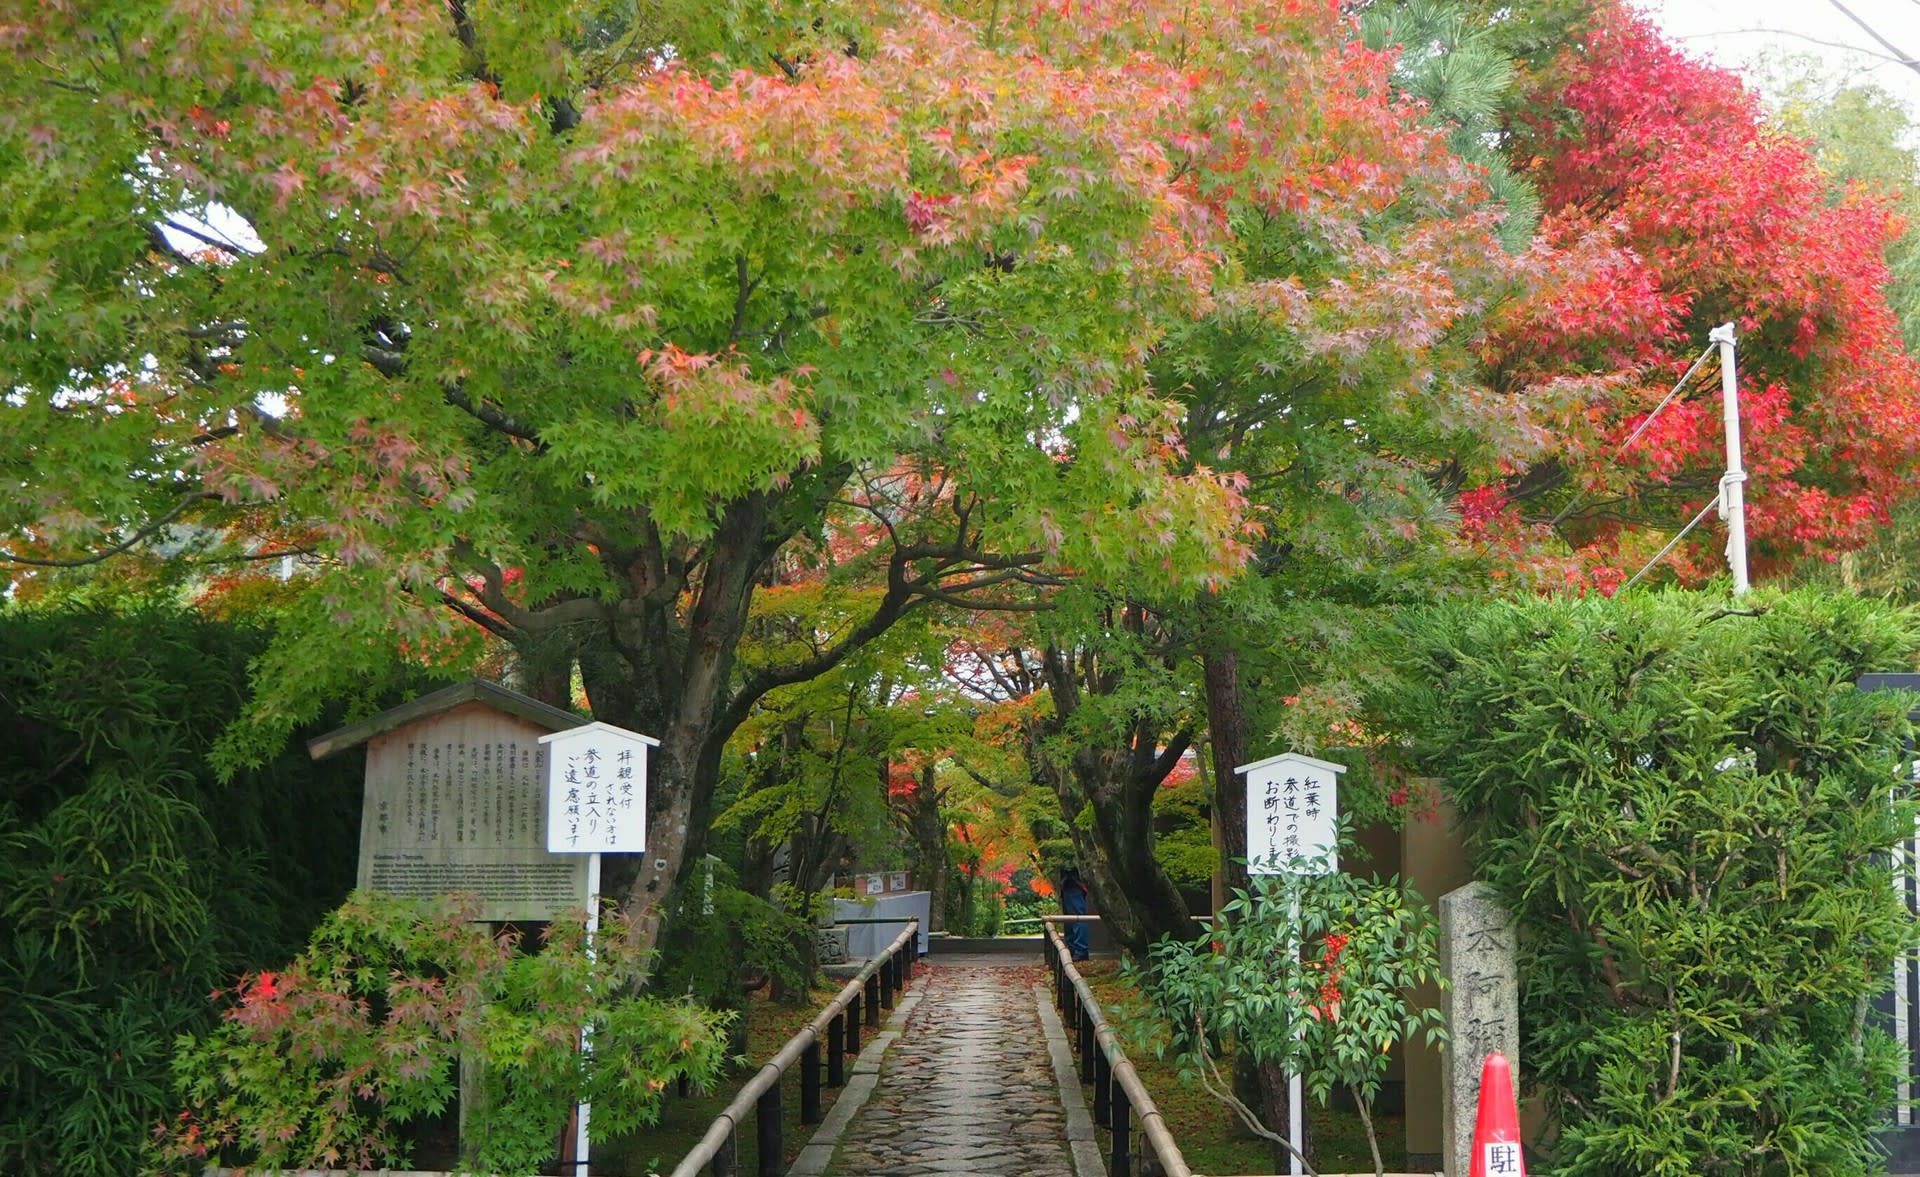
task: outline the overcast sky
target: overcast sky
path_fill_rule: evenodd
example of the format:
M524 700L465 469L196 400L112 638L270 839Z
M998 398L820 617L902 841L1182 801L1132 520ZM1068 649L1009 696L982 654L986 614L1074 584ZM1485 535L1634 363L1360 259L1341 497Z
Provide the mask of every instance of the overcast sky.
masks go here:
M1742 68L1771 51L1814 55L1844 77L1869 79L1901 97L1920 121L1920 70L1889 60L1894 56L1828 0L1639 0L1640 5L1653 13L1672 38L1692 52L1729 67ZM1841 0L1847 10L1858 16L1907 57L1920 59L1920 0Z

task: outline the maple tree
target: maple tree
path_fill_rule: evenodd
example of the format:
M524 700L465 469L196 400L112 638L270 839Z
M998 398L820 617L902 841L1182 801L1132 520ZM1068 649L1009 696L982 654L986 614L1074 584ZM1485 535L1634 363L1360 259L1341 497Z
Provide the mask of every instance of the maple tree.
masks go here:
M1523 278L1500 238L1510 213L1453 143L1457 124L1404 92L1431 63L1409 62L1378 24L1371 44L1336 4L1271 9L1213 6L1200 15L1160 16L1186 35L1187 83L1216 117L1187 143L1199 195L1231 229L1229 271L1207 313L1172 328L1146 359L1155 383L1178 400L1177 434L1186 460L1232 472L1264 528L1256 549L1263 581L1184 601L1124 580L1050 592L1051 609L985 658L1010 658L1008 697L1044 689L1048 705L1033 712L1028 745L1034 773L1057 792L1104 916L1131 952L1188 930L1185 907L1154 854L1154 800L1160 785L1206 728L1195 659L1267 642L1257 599L1340 591L1343 580L1390 580L1410 554L1445 543L1453 522L1429 468L1455 460L1487 465L1530 444L1521 403L1478 382L1470 344L1484 318ZM1035 52L1068 58L1109 52L1100 8L1031 32ZM1217 800L1240 794L1230 775L1244 747L1213 756L1223 781Z
M1461 502L1468 530L1524 550L1539 550L1526 528L1552 518L1577 555L1564 571L1573 582L1611 589L1714 494L1724 465L1717 380L1689 388L1630 446L1624 445L1720 322L1734 322L1738 335L1749 532L1759 572L1858 547L1887 517L1919 468L1920 370L1906 353L1887 296L1886 249L1896 232L1882 197L1857 185L1835 191L1804 142L1771 126L1757 97L1732 75L1688 57L1662 39L1649 20L1616 3L1596 4L1587 34L1536 77L1533 100L1513 126L1513 151L1549 213L1532 258L1537 282L1494 326L1484 356L1493 385L1526 397L1555 437L1549 454L1476 485ZM1709 577L1717 565L1716 540L1702 539L1674 562L1682 579Z
M925 776L968 726L968 716L938 691L937 671L943 653L939 631L923 612L907 619L828 672L812 680L775 689L762 698L732 735L723 765L715 832L740 834L741 886L798 919L791 938L797 978L813 972L815 908L835 875L912 866L920 885L933 892L936 928L944 886L946 827L937 789L920 787ZM740 656L744 669L794 660L853 617L866 615L883 589L836 586L818 570L789 569L791 580L758 593ZM910 834L912 864L898 850L900 832ZM776 996L790 987L776 974Z
M332 691L398 648L455 667L489 632L534 658L578 664L595 716L661 736L646 872L629 891L644 936L705 836L723 743L766 692L828 670L925 601L966 602L1021 577L1131 574L1177 592L1229 575L1246 553L1236 491L1203 467L1179 467L1168 406L1144 380L1139 359L1156 338L1209 303L1227 226L1209 212L1178 128L1206 116L1170 54L1073 69L996 45L998 32L928 9L874 2L801 26L768 8L717 21L698 4L666 4L624 20L593 4L205 2L0 6L0 40L25 67L0 78L0 385L9 497L0 509L5 559L16 571L95 562L188 525L243 553L297 533L315 566L258 672L251 721L228 738L228 764L260 756ZM796 661L741 669L735 657L761 577L782 548L829 545L829 515L854 487L874 527L872 606ZM941 479L943 492L915 497L899 472Z
M679 997L634 994L648 960L617 913L590 940L580 917L551 922L538 953L520 944L518 933L496 933L477 920L473 900L430 903L360 892L319 923L305 949L281 971L256 971L213 999L225 1005L219 1025L178 1041L174 1077L187 1106L153 1128L154 1147L143 1172L180 1177L239 1161L271 1169L344 1165L363 1172L409 1162L413 1144L406 1129L445 1111L459 1090L459 1058L484 1063L482 1099L467 1103L461 1139L475 1169L487 1172L526 1172L543 1166L575 1103L591 1102L601 1120L596 1138L614 1138L657 1122L670 1083L681 1079L708 1089L725 1070L729 1017ZM600 1050L580 1052L577 1035L588 1024Z
M1050 610L983 627L968 663L991 680L982 689L1017 712L1030 772L1054 793L1106 925L1136 959L1158 940L1191 936L1186 906L1156 850L1165 784L1205 740L1215 810L1230 848L1244 838L1244 789L1231 770L1277 727L1278 697L1322 668L1299 647L1319 645L1309 615L1325 601L1374 605L1411 585L1453 541L1445 483L1429 473L1457 461L1485 469L1529 451L1525 404L1478 381L1472 344L1482 320L1527 279L1502 242L1511 214L1452 141L1459 124L1404 92L1420 72L1385 35L1370 45L1334 4L1275 11L1211 6L1185 52L1193 81L1220 114L1194 149L1204 196L1233 229L1230 272L1208 313L1172 329L1147 359L1155 384L1176 396L1184 453L1239 478L1264 530L1256 546L1257 573L1196 598L1176 599L1140 583L1107 580L1045 590ZM1257 1075L1263 1117L1286 1123L1285 1073L1275 1065ZM1047 25L1035 52L1068 54L1083 46L1072 31ZM1342 803L1360 814L1382 810L1359 788ZM1235 63L1250 55L1262 62L1250 81Z

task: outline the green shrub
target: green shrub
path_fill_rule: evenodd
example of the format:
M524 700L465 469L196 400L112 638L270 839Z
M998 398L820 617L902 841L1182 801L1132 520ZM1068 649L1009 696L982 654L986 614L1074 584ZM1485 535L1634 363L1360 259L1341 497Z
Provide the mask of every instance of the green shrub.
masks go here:
M474 1162L485 1172L526 1173L544 1166L575 1102L591 1102L594 1140L625 1134L655 1120L668 1083L684 1076L707 1088L725 1061L725 1020L692 1004L632 995L645 965L623 918L608 918L588 951L581 920L553 922L544 952L521 952L510 936L494 937L464 909L358 892L315 931L309 948L283 970L256 974L236 989L221 1025L203 1037L182 1036L175 1059L175 1077L188 1105L158 1131L157 1171L192 1175L210 1163L365 1169L405 1166L411 1158L405 1126L446 1111L457 1093L459 1063L463 1054L480 1065L485 1096L465 1112ZM592 1025L592 1053L576 1050L582 1025Z
M1208 935L1189 941L1164 938L1153 946L1147 966L1125 965L1129 978L1146 994L1176 1056L1183 1080L1195 1082L1231 1109L1246 1128L1286 1148L1281 1126L1267 1123L1234 1092L1232 1054L1272 1071L1302 1076L1305 1093L1326 1107L1337 1088L1352 1096L1363 1122L1376 1175L1384 1169L1372 1111L1395 1046L1406 1041L1443 1042L1439 1011L1413 1007L1409 991L1438 981L1437 922L1418 897L1399 883L1337 873L1253 877L1251 891L1237 889L1213 920Z
M1445 778L1479 873L1504 895L1519 919L1523 1079L1543 1097L1557 1124L1546 1171L1584 1177L1715 1174L1863 1174L1881 1167L1873 1136L1891 1108L1899 1051L1869 1017L1869 1000L1887 987L1894 956L1915 942L1915 923L1891 886L1887 852L1913 828L1914 808L1900 789L1911 696L1857 692L1861 672L1908 669L1920 640L1915 614L1879 603L1813 593L1757 594L1737 611L1698 595L1674 593L1443 608L1405 617L1392 650L1411 680L1381 697L1381 712L1402 725L1423 768Z
M1219 850L1214 846L1210 812L1212 790L1206 774L1197 774L1176 784L1162 786L1154 796L1155 827L1154 856L1177 887L1201 889L1209 886L1219 862Z
M806 978L806 962L795 947L813 934L815 919L790 914L778 904L738 888L736 874L730 865L714 860L710 873L677 890L650 987L661 993L687 993L716 1009L742 1008L747 984L769 979L782 992L803 988ZM799 905L799 895L784 883L775 887L775 898ZM811 918L826 901L816 896Z
M243 972L292 955L323 911L340 901L352 884L361 774L351 757L317 766L299 749L223 784L208 767L208 753L246 697L248 661L266 645L263 631L149 604L118 612L94 607L0 609L0 1174L121 1177L137 1170L148 1127L165 1112L172 1043L178 1034L211 1026L215 1016L206 994Z

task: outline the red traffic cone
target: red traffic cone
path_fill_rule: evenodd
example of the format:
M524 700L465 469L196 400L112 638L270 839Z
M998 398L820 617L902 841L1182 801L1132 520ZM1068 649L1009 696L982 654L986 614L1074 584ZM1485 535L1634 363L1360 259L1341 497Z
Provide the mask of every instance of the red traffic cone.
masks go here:
M1469 1177L1526 1177L1519 1127L1516 1095L1509 1062L1504 1055L1496 1052L1488 1055L1483 1065Z

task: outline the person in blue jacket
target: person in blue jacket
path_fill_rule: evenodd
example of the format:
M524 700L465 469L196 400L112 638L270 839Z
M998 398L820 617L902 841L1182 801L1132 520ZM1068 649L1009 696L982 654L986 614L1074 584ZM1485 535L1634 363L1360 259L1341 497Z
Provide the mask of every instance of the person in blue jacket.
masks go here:
M1075 866L1069 865L1063 874L1060 886L1060 893L1063 913L1070 915L1088 915L1088 887ZM1064 926L1063 937L1074 961L1084 961L1090 958L1090 929L1085 921L1071 921Z

